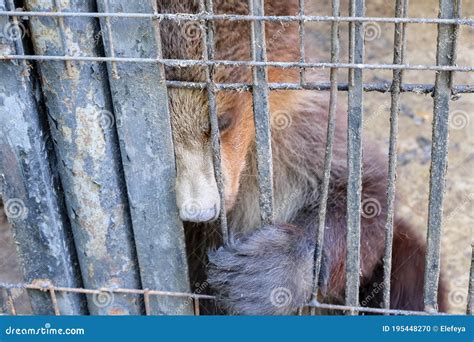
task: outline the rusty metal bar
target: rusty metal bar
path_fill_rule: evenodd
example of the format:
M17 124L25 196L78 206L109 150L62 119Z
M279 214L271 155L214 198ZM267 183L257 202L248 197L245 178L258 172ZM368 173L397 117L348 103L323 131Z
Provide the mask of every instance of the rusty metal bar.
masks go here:
M262 225L273 223L273 168L271 144L271 134L270 119L267 78L267 69L268 63L266 57L266 50L265 29L264 22L261 21L251 22L251 44L252 58L254 62L262 63L262 65L252 67L253 77L253 107L256 138L256 154L260 195L260 215ZM264 14L264 5L263 0L249 0L249 4L250 14L260 16Z
M284 83L268 83L269 90L308 90L329 91L331 88L331 82L306 82L303 86L299 83ZM412 92L418 94L432 94L435 88L434 85L428 84L400 84L400 90L402 93L407 92ZM166 82L168 87L176 88L205 89L207 85L205 82L192 82L167 80ZM384 93L391 92L392 88L392 83L363 83L363 92L379 92ZM250 91L252 86L250 83L215 83L216 90L229 90ZM457 85L453 87L453 94L474 93L474 85ZM339 83L337 87L338 91L347 91L349 86L348 83Z
M69 48L69 42L66 36L65 30L64 17L63 18L62 16L57 18L60 36L61 43L62 45L62 49L65 53L65 54L69 55L71 54L71 50ZM69 78L73 78L73 67L71 61L65 61L66 71L67 69L67 74ZM53 0L54 8L54 12L61 12L61 4L59 0Z
M359 288L360 280L359 276L360 262L360 236L361 214L362 168L363 98L363 78L362 69L350 69L349 74L348 108L347 163L348 170L347 209L347 248L346 267L345 300L346 305L351 306L359 306ZM349 62L358 64L364 62L364 25L360 22L356 22L349 25L350 36L349 41ZM350 15L364 17L365 5L365 0L351 0L350 7Z
M124 169L142 284L144 288L153 288L167 291L190 292L183 226L179 219L174 190L176 174L167 89L164 81L165 73L163 64L155 63L151 65L135 65L118 64L109 68L109 80L116 117L122 162ZM101 22L106 56L112 56L120 51L125 51L137 57L154 58L162 58L159 22L150 19L140 20L123 19L115 22ZM171 314L175 315L192 314L192 305L187 305L182 298L159 298L155 296L149 299L151 315ZM153 1L106 1L97 2L99 11L126 12L151 12L155 10Z
M335 123L337 107L337 98L338 84L337 79L338 73L338 69L332 68L330 72L330 82L331 86L329 104L329 109L326 139L327 140L325 154L324 165L323 182L321 188L321 197L318 218L318 227L317 232L314 258L313 281L312 301L317 301L317 297L319 285L319 278L321 267L325 227L330 176L334 141ZM336 63L339 61L340 46L339 41L339 22L332 22L331 35L331 62ZM332 0L332 15L336 17L340 14L340 0Z
M32 282L38 279L48 278L63 286L82 286L79 273L74 267L77 261L69 224L65 213L64 200L60 195L58 176L55 172L56 162L51 152L52 142L46 128L46 117L34 92L38 86L35 75L30 75L24 64L4 61L0 63L0 192L5 204L5 212L12 227L22 265L25 281ZM0 37L0 51L8 51L23 54L22 36L25 32L18 23L9 23L7 17L0 17L0 26L6 29L8 25L16 25L16 35ZM58 297L58 304L65 315L83 314L87 312L80 295L65 294ZM35 314L49 315L53 313L53 308L47 295L40 293L30 294L30 300ZM14 4L11 0L0 0L0 9L14 9Z
M49 292L52 304L53 304L54 312L55 315L57 316L61 315L60 308L59 308L56 294L54 289L52 286L49 288Z
M144 58L124 57L113 57L79 56L54 55L37 54L35 55L0 55L0 60L13 60L11 59L24 60L55 61L65 61L104 62L141 63L160 63L166 66L174 67L219 66L246 66L258 69L265 67L272 67L285 69L302 68L344 68L360 70L360 69L383 70L403 69L410 70L443 71L474 72L474 66L436 65L418 65L374 64L352 63L304 62L306 63L295 62L256 61L205 60L176 59Z
M421 311L405 310L389 309L379 308L365 307L357 306L357 307L345 305L329 304L313 302L308 305L310 307L332 310L343 311L350 313L358 312L361 313L381 314L400 315L433 315L426 312ZM443 316L447 316L450 314L440 313L436 313L436 315Z
M208 93L208 98L209 112L211 127L211 140L213 152L214 173L217 184L220 197L220 215L219 217L221 230L222 240L225 244L229 239L229 233L227 223L227 218L225 204L224 186L222 174L222 170L220 148L220 136L217 113L216 96L216 89L213 78L214 68L213 66L209 66L205 68L206 78L206 86ZM203 46L203 60L207 61L215 59L214 39L214 23L210 21L206 21L205 29L202 36ZM213 0L200 0L200 10L209 14L213 13Z
M140 288L140 284L130 217L118 149L118 142L106 76L105 65L91 62L73 62L70 73L62 63L41 62L40 68L43 91L48 109L49 125L55 145L62 185L64 189L69 217L71 222L81 270L84 286L89 288L116 287ZM63 34L67 46L76 48L72 53L97 57L99 52L93 38L99 29L97 20L90 18L70 18L64 18ZM30 21L31 36L34 49L37 54L51 56L64 54L63 41L55 19L46 17L32 17ZM89 296L88 301L90 314L139 314L143 311L137 296L115 296L114 300L106 305ZM68 3L61 11L91 12L95 10L95 0ZM56 9L49 0L26 1L27 9L42 12L51 12Z
M200 307L199 298L195 298L194 300L193 298L194 310L194 315L196 316L200 316Z
M387 195L387 216L385 228L386 232L385 241L383 263L384 278L383 279L383 307L390 310L390 301L392 258L393 232L395 197L396 178L397 168L397 149L398 127L398 117L400 109L400 87L402 83L403 70L394 70L393 75L391 95L390 122L389 155ZM405 34L405 24L401 23L395 24L393 64L404 64L404 56L406 39ZM406 17L408 6L408 0L397 0L396 3L395 13L396 17Z
M402 18L380 17L365 17L343 16L339 17L329 16L286 15L286 16L247 15L227 14L216 15L183 13L110 13L84 12L77 12L73 11L67 12L49 12L27 11L0 11L0 16L39 17L72 17L101 18L108 17L164 20L163 19L182 21L213 21L222 20L231 21L274 22L297 22L302 20L308 22L372 22L395 23L439 24L465 25L474 26L474 19L468 18L449 19L441 18Z
M14 297L12 293L11 289L6 289L7 299L7 304L9 308L11 315L16 316L17 314L17 310L16 310Z
M7 305L6 290L4 289L0 289L0 315L6 315L7 313Z
M174 297L193 298L205 299L212 300L216 298L214 296L195 293L187 293L167 291L144 289L122 288L115 288L117 287L109 288L94 289L82 288L74 288L55 286L49 282L30 284L21 284L1 283L0 281L0 289L15 289L19 288L21 289L42 291L44 292L48 291L52 288L57 292L62 292L79 293L91 295L102 295L104 292L131 295L145 295L147 292L149 296L154 295Z
M110 17L106 17L104 19L105 21L105 25L107 33L107 39L108 49L107 51L110 57L114 58L116 56L115 51L115 47L114 47L112 30ZM113 61L111 63L111 76L114 80L119 78L117 67L117 62ZM109 1L107 0L105 2L101 1L98 2L98 7L103 6L105 11L105 12L109 12Z
M300 52L300 63L304 63L306 59L305 56L305 26L304 28L305 23L303 19L301 19L298 24L299 24L299 40L300 38L299 44L300 44L299 48ZM298 15L303 18L305 11L305 0L298 0L298 7L299 11ZM305 70L304 68L300 68L300 85L302 85L303 86L306 82L305 74Z
M150 317L151 313L150 297L148 289L145 289L144 292L144 297L145 311L145 315Z
M113 288L99 289L70 288L58 287L53 286L52 288L57 292L62 292L79 293L93 295L98 295L106 291L111 293L124 294L137 294L145 296L147 294L149 296L154 295L179 297L201 301L202 300L215 300L214 296L192 293L179 293L145 289L146 290L136 289ZM346 306L348 305L328 304L315 302L311 302L306 306L310 308L318 308L342 311L352 311L382 314L407 315L430 315L432 314L422 311L402 310L378 308L360 307ZM32 291L48 291L50 285L23 284L16 284L0 283L0 289L8 290L9 289L24 289ZM449 315L444 313L437 313L437 315ZM303 307L302 311L307 307Z
M427 249L424 282L424 307L427 312L438 312L438 288L440 269L440 250L443 215L443 203L445 188L445 175L447 167L449 112L449 104L451 97L452 72L438 72L436 75L434 101L434 112L432 136L431 163L428 220ZM437 65L455 65L455 43L457 36L457 29L452 25L440 25L438 27L437 54ZM455 18L460 16L459 0L440 0L439 5L440 11L439 18Z

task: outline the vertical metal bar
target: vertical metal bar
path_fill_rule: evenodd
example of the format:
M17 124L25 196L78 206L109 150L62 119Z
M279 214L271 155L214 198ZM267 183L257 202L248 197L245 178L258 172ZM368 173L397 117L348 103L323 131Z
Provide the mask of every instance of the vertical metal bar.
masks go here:
M15 46L16 52L20 55L24 55L22 36L27 33L24 31L25 27L21 25L19 21L17 16L13 16L11 17L13 28L17 30L16 33L21 35L18 37L13 37L13 42ZM0 2L0 3L7 6L5 7L9 10L12 11L16 10L15 3L14 5L14 0L4 0ZM28 62L25 60L22 61L23 73L25 76L29 74L28 67ZM6 30L6 26L3 26L5 32L9 32ZM4 18L7 22L8 24L8 18ZM8 35L7 38L8 40Z
M0 288L0 316L2 315L6 315L7 313L7 304L6 291L4 288Z
M13 229L14 239L18 249L26 282L33 282L37 279L50 279L61 286L72 287L81 287L80 275L75 266L77 261L69 225L65 211L63 198L57 195L60 191L55 161L49 149L52 143L46 128L46 117L38 102L34 92L38 85L34 77L25 72L25 65L14 61L2 61L0 65L0 188L4 202L6 214ZM61 294L57 299L63 313L69 315L86 313L83 296L76 294ZM48 315L54 312L47 294L34 291L29 294L34 314ZM23 48L20 36L10 40L5 36L0 41L0 49L23 55ZM0 0L0 10L15 10L11 1ZM7 17L1 17L0 28L9 25Z
M306 58L305 57L305 32L304 23L305 23L303 19L299 19L299 27L300 49L300 63L305 63ZM300 18L305 15L305 0L299 0L299 14ZM300 83L303 87L304 86L306 82L305 75L305 68L300 68Z
M53 286L50 286L49 288L49 292L52 304L53 304L54 312L55 315L57 316L61 315L60 309L58 305L57 297L54 289Z
M348 117L348 137L347 154L348 176L347 203L347 243L346 276L345 297L346 305L351 306L358 306L359 302L359 294L360 244L361 204L362 159L363 88L363 74L362 69L349 69ZM349 63L363 64L364 58L364 26L362 22L351 22L349 25L350 33L349 52ZM365 10L365 0L351 0L350 7L350 16L363 17Z
M109 71L109 79L114 107L118 123L117 128L127 188L134 234L139 263L142 287L174 292L190 292L183 225L178 216L175 193L176 170L164 66L158 63L146 65L142 64L118 63L116 72L120 74L120 78L114 78L113 66ZM112 37L116 51L125 51L127 56L162 59L160 28L158 20L150 19L121 18L110 22L101 21L106 55L112 56L110 41ZM166 297L151 296L149 309L152 315L173 314L173 315L192 314L192 305L181 297ZM144 1L98 1L98 11L103 12L117 12L156 13L156 4L153 0Z
M467 305L467 313L468 315L472 315L474 314L473 310L474 304L474 257L474 247L472 244L471 247L471 252L472 250L471 259L470 275L469 280L468 298Z
M329 109L327 131L327 138L324 165L323 183L321 189L321 204L319 209L318 226L314 258L313 283L313 301L317 300L318 283L321 266L325 226L329 185L333 152L335 125L337 106L337 100L338 84L337 80L338 68L331 68L330 75L330 90ZM338 63L340 50L339 39L339 21L333 21L331 31L331 63ZM340 0L332 0L332 16L336 17L340 16ZM310 311L314 313L315 309L313 306Z
M384 273L383 288L383 307L390 310L391 261L392 257L393 233L394 207L395 203L395 193L397 165L397 149L398 127L398 116L400 108L400 96L403 72L402 69L393 70L393 76L391 94L390 125L389 154L388 179L387 190L387 218L385 227L386 233L385 246L383 264ZM395 27L393 64L404 64L405 35L405 24L396 22ZM408 5L408 0L397 0L395 12L396 17L406 17Z
M222 175L220 148L220 134L218 126L218 122L216 106L216 88L213 79L214 66L206 66L206 85L208 93L208 100L211 129L211 134L213 153L214 171L221 201L220 218L221 232L223 242L227 242L229 238L225 205L224 187ZM202 37L203 41L203 60L207 61L215 59L214 46L214 23L209 20L206 23L206 29ZM211 15L213 14L213 0L201 0L200 3L201 11Z
M70 55L69 43L65 32L66 31L64 23L64 18L62 17L58 17L57 20L59 25L59 29L61 40L63 50L65 55ZM67 72L69 78L73 78L74 75L72 61L65 61L66 68ZM54 11L61 12L61 2L58 0L54 0Z
M55 144L62 184L64 189L69 216L71 223L85 287L94 289L106 287L140 288L135 249L133 242L132 229L125 188L118 149L118 142L107 79L105 65L93 62L74 62L69 76L63 63L43 61L40 65L41 79L49 115L50 128ZM64 18L63 34L67 45L74 46L77 54L96 57L100 54L93 40L98 30L98 21L93 18ZM37 55L63 55L63 41L55 19L34 17L30 19L33 46ZM114 296L113 301L105 305L99 302L92 296L88 296L90 314L141 314L142 310L138 295L120 295ZM94 12L96 7L94 0L77 2L68 2L63 11ZM49 12L55 9L50 0L26 1L27 9L33 11Z
M266 66L253 66L253 87L252 85L254 119L255 123L257 163L260 194L260 213L262 225L273 223L273 169L271 143L271 136L268 89L268 83ZM262 62L266 62L265 24L262 20L251 21L251 45L253 61ZM259 16L264 15L264 0L249 0L250 15Z
M196 316L200 316L200 305L199 298L194 298L194 315Z
M11 315L16 316L17 314L17 312L14 301L14 297L12 294L12 293L11 289L6 289L7 297L7 303L9 307L11 314Z
M115 45L113 39L110 17L105 17L105 24L107 31L107 39L109 56L111 57L115 57L116 56L115 51ZM117 64L114 60L111 63L111 75L112 79L118 79L119 77L118 73ZM104 7L104 11L108 13L109 11L109 1L107 0L104 2L99 2L99 7L102 3Z
M445 175L447 167L449 112L449 102L451 97L452 71L441 71L436 73L434 100L434 112L433 125L430 182L427 244L427 250L424 280L424 306L426 312L437 312L438 308L437 298L440 269L440 250L443 214L443 203L445 188ZM455 43L457 30L454 25L438 24L437 54L437 65L455 65ZM460 16L458 9L458 0L440 0L439 5L440 11L439 18L456 18Z
M144 295L145 313L146 316L150 316L151 314L150 298L149 291L146 289L145 288Z

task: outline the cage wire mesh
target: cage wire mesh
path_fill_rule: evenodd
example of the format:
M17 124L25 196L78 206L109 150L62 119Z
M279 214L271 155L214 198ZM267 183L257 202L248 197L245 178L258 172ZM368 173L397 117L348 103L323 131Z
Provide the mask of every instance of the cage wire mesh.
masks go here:
M269 90L308 90L329 91L329 120L321 198L323 203L327 202L338 91L349 92L348 163L349 167L347 255L345 305L326 304L317 300L318 282L313 280L313 296L306 309L298 312L315 314L317 309L328 309L346 313L413 314L437 314L437 290L440 271L440 249L448 142L449 104L452 96L463 93L474 93L474 84L453 84L453 72L472 73L473 65L461 66L456 64L456 47L459 27L474 26L474 19L461 17L461 1L439 0L439 18L412 18L408 16L408 0L397 0L394 17L366 17L364 0L350 0L349 16L341 16L340 0L332 0L332 14L327 16L306 15L304 0L299 0L299 11L296 15L276 16L265 15L263 0L249 0L249 14L214 14L212 0L200 0L200 13L159 13L153 1L86 1L63 8L61 1L25 1L26 9L17 9L13 0L0 0L0 19L4 29L0 58L3 82L8 82L9 96L19 96L24 103L9 104L17 110L10 117L23 125L18 129L18 143L34 146L26 158L34 164L27 175L30 184L26 186L12 174L22 169L3 171L3 194L5 199L39 193L43 203L17 202L18 215L12 219L24 264L26 284L0 284L4 292L4 312L15 315L20 314L14 304L22 290L28 292L35 314L200 314L200 301L214 301L213 296L190 292L183 235L175 231L182 224L177 220L174 195L166 185L174 175L174 159L167 99L167 88L205 89L208 94L215 173L221 198L223 194L215 94L219 91L252 91L256 131L258 173L262 223L273 222L273 193L269 115ZM424 311L390 310L390 285L397 149L399 97L404 92L434 95L433 145L431 163L426 270L424 284ZM359 300L360 231L363 98L365 92L391 92L386 235L384 258L383 308L361 307ZM162 58L160 25L163 20L200 23L198 36L204 47L201 60L177 60ZM213 26L217 21L243 21L251 23L251 61L215 59ZM267 61L264 32L267 23L299 23L300 60L287 62ZM74 163L81 148L93 158L91 163L100 167L94 177L103 181L111 198L104 204L90 200L98 197L97 188L84 189L84 180L68 171L68 165L59 166L59 175L50 167L44 140L54 140L58 156L67 163ZM438 32L436 65L409 65L405 59L406 27L415 24L437 25ZM369 23L394 24L393 64L367 64L364 59L365 27ZM43 96L48 99L49 111L65 114L65 130L43 137L45 123L37 119L43 108L35 105L38 96L35 84L21 81L30 71L32 61L40 63L42 78L48 86ZM80 109L87 113L90 101L97 108L92 111L107 131L103 150L91 152L85 140L82 147L69 142L67 129L92 130L99 129L75 116ZM331 57L329 62L309 62L305 50L305 27L306 23L330 23ZM212 69L219 66L252 68L252 83L218 83L214 81ZM164 67L203 67L206 71L206 82L166 80ZM314 280L321 271L326 206L322 205L319 212L319 227L314 261ZM268 68L300 70L300 82L268 82ZM402 81L406 70L435 72L435 84L409 84ZM392 83L363 83L363 70L388 70L393 72ZM79 76L82 96L79 108L70 108L64 99L77 89L73 82L54 82L64 74L71 80ZM339 33L342 22L349 25L349 61L341 63ZM306 79L306 71L311 69L330 69L330 82L311 82ZM98 240L110 239L116 248L116 254L105 258ZM105 234L91 227L112 220L119 229ZM122 153L130 213L123 209L128 204L116 152ZM220 219L223 242L229 237L225 210L221 208ZM77 219L76 207L85 207L92 221L82 222ZM67 192L66 204L56 195L59 177ZM147 36L138 52L132 37L143 31ZM106 275L115 274L124 262L128 268L103 286ZM467 314L472 314L472 265ZM348 82L338 82L337 75L340 70L348 70ZM41 241L34 230L36 226L49 227ZM59 247L54 257L47 249L44 240ZM155 122L151 125L145 116L152 111L158 111ZM91 242L83 236L91 228L98 239ZM150 142L140 137L146 131L157 132ZM137 103L144 107L138 115L130 115ZM75 256L76 249L83 272L79 276ZM74 30L89 32L85 42ZM72 227L74 242L65 229L69 221ZM51 114L48 125L54 126L59 117ZM86 76L79 62L90 63ZM148 235L164 237L155 242L149 242ZM144 147L150 149L151 154L137 153ZM160 205L156 205L155 195L160 192ZM110 128L115 122L120 136ZM22 221L25 209L31 213ZM2 151L3 158L14 152ZM100 139L98 131L92 137ZM126 102L127 96L136 100Z

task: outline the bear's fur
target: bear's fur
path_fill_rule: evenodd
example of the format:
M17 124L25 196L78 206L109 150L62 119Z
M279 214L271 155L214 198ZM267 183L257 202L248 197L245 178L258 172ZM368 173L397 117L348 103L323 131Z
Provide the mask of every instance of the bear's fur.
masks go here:
M214 223L185 223L191 280L202 285L207 280L217 297L220 308L235 314L290 314L307 302L310 296L320 191L326 144L326 133L328 118L328 94L314 91L270 91L269 99L272 125L275 225L261 227L260 222L253 113L251 92L223 91L217 93L218 118L231 123L220 136L226 207L232 240L217 249L219 227ZM345 283L347 162L347 113L340 107L337 114L324 240L322 268L319 281L321 296L332 303L343 303ZM370 142L366 142L363 151L362 199L378 204L376 215L361 215L361 259L360 284L361 302L368 296L367 306L380 306L381 296L369 296L382 283L381 270L385 239L387 163ZM179 180L201 172L215 180L209 174L211 158L207 92L203 89L169 89L171 116ZM394 222L394 235L391 284L391 307L398 309L423 310L423 285L425 244L417 237L413 229L396 215ZM173 59L201 59L204 47L198 25L187 32L191 23L162 20L161 31L164 58ZM249 21L215 21L215 60L251 60L250 38L251 28ZM299 61L298 23L290 23L266 23L267 60L272 61ZM216 66L212 72L216 83L253 83L250 68ZM160 13L199 13L199 1L163 0L158 3ZM205 81L204 69L199 67L166 69L167 79L200 82ZM215 14L250 14L246 0L214 0ZM294 15L298 13L297 0L265 1L265 15ZM299 70L268 68L268 82L299 82ZM446 310L445 285L440 281L439 306L441 311ZM196 160L195 169L186 164L188 154ZM313 80L322 79L312 74ZM212 249L206 260L206 251Z

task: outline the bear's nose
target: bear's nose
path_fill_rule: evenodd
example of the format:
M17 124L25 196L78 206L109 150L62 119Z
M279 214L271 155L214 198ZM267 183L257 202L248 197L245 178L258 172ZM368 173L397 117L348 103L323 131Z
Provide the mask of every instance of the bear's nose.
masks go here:
M184 204L179 210L179 213L181 220L191 222L208 222L216 220L219 214L218 210L216 205L210 208L201 207L197 202L192 201Z

